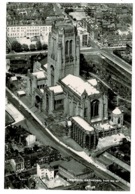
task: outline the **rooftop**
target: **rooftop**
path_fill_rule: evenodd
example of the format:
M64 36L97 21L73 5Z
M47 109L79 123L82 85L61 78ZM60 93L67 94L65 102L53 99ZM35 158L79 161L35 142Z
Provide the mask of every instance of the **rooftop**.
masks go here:
M68 87L80 96L82 95L85 90L88 95L99 94L99 91L95 88L93 86L90 82L86 81L88 82L86 82L79 77L77 77L73 75L70 74L68 75L64 78L61 81Z
M95 129L88 124L90 123L88 123L82 118L78 116L73 117L71 118L76 121L81 127L88 131L92 131Z
M14 25L15 24L10 24L6 26L9 27L17 27L21 26L25 27L36 26L42 27L43 26L51 26L51 24L38 24L34 23L28 24L19 24L21 23Z
M11 81L17 81L17 77L16 76L12 76L11 79Z
M112 113L117 115L120 114L121 114L121 110L117 107L112 111Z
M46 70L48 66L48 64L47 63L44 65L43 65Z
M77 176L78 175L84 174L85 173L89 173L91 170L88 169L83 165L78 162L76 162L76 161L72 159L73 160L68 161L64 161L59 165L68 171L69 172Z
M43 71L41 71L32 73L35 77L36 75L36 77L38 80L43 79L47 78L46 77Z
M86 81L91 84L93 86L97 86L97 80L95 79L90 79Z
M65 20L63 21L55 21L52 29L53 32L53 28L55 30L64 30L66 32L71 32L69 33L73 32L75 27L74 26L71 22L69 23Z
M49 164L46 163L41 165L37 163L37 166L39 166L41 170L42 169L47 169L48 168L49 169L50 168ZM52 167L52 169L53 169L53 168Z
M19 91L17 91L17 93L19 96L27 94L24 92L26 91L21 90Z
M15 122L15 121L10 114L6 111L5 114L5 120L6 126L11 124Z
M23 120L24 120L24 116L10 103L9 103L7 104L6 105L6 111L12 116L15 121L15 123L19 122Z
M50 87L48 88L56 94L61 93L63 93L63 90L61 86L57 85L57 86Z
M62 160L57 160L59 161L54 161L50 163L50 166L53 167L58 166L64 161Z

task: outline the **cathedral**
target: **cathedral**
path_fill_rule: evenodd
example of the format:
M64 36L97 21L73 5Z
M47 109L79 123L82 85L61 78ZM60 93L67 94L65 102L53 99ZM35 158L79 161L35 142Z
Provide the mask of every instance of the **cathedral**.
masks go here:
M108 119L108 98L107 93L105 89L101 89L100 84L97 80L92 78L86 81L79 76L80 66L80 44L79 37L77 32L77 28L71 22L67 21L55 21L52 26L52 30L49 35L48 48L48 63L41 68L40 64L37 60L34 64L32 73L28 72L27 87L27 95L31 96L32 105L37 107L41 112L45 113L52 115L56 112L63 111L63 116L65 116L66 124L68 133L66 134L70 137L75 140L78 144L84 148L95 149L97 144L98 138L103 137L121 132L122 127L123 123L123 113L117 107L112 113L110 122Z

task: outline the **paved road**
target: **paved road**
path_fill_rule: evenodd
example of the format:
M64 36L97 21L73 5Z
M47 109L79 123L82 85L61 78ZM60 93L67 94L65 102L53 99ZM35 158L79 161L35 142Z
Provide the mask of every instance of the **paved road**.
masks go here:
M121 59L110 52L109 52L102 50L101 49L101 54L106 57L110 60L112 61L117 65L126 71L130 74L132 74L132 66L127 63Z
M19 108L22 113L27 118L29 118L30 122L34 123L34 125L37 125L38 133L42 132L43 135L44 133L44 137L48 137L49 138L51 143L53 147L57 148L60 152L62 152L66 153L74 158L83 164L92 169L96 172L94 173L98 173L98 176L102 177L106 179L112 180L116 180L115 184L124 190L128 191L130 186L129 187L129 183L124 183L126 182L120 179L120 178L113 174L109 171L108 170L104 170L99 166L94 163L91 163L86 160L81 156L76 153L73 149L67 146L63 143L58 140L54 135L52 135L50 131L46 128L45 127L33 113L29 110L28 109L22 102L20 103L18 98L16 98L6 87L6 94L10 102L11 101L14 105L15 103L16 108ZM119 180L117 183L117 179Z
M36 55L42 53L43 54L47 54L48 52L48 50L41 50L43 51L38 51L28 52L14 53L12 53L6 54L6 59L17 58L24 56L28 56L31 55L29 56Z
M122 161L118 159L109 153L107 152L106 151L103 155L103 156L111 161L113 160L114 162L126 170L130 172L130 166Z
M123 60L116 56L117 55L112 54L110 50L108 52L107 49L101 48L100 47L97 42L94 41L96 40L91 39L92 48L93 46L94 48L92 49L96 49L98 53L99 52L102 56L107 58L113 62L118 66L125 70L127 72L132 75L132 66L127 63ZM87 53L91 52L91 48L85 49L87 48L81 48L81 52L83 53Z

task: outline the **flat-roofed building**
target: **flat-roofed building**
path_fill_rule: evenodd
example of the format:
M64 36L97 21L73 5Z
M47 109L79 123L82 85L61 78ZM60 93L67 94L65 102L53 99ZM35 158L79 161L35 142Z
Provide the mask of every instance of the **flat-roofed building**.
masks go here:
M87 47L88 46L89 38L89 34L84 28L80 27L78 27L77 30L78 30L78 34L80 38L80 47Z
M54 179L54 169L52 167L45 165L47 166L42 167L41 165L37 164L37 176L42 179L46 178L50 180L53 179Z
M69 160L71 161L64 161L60 164L59 169L59 173L61 176L66 178L67 180L73 182L71 181L75 181L75 179L81 179L83 182L83 180L88 178L92 178L94 174L94 171L86 167L78 162L74 160Z
M49 34L51 31L52 25L10 25L12 26L7 26L7 37L10 38L20 38L18 39L26 37L27 38L31 38L35 36L42 36L45 40L47 44L48 42L48 38Z
M82 118L78 116L76 116L71 118L71 123L72 123L70 128L69 129L69 136L77 142L80 146L84 148L91 149L96 148L97 142L97 137L95 129L88 123Z

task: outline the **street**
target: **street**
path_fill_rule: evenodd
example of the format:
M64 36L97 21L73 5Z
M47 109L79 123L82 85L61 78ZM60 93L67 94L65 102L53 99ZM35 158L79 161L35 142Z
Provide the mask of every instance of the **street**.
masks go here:
M104 50L104 48L100 48L100 47L97 42L96 43L94 39L90 39L91 44L93 48L92 49L91 51L91 48L87 48L86 50L86 48L82 48L80 49L81 53L88 53L92 51L93 50L93 51L97 50L97 53L99 53L113 62L118 66L125 70L127 72L131 75L132 75L132 66L127 63L126 62L110 52L112 52L109 48L109 50L105 48Z
M39 51L35 51L29 52L24 52L12 53L6 54L6 59L9 59L14 58L12 59L18 58L18 60L20 56L20 59L23 55L25 57L26 56L30 56L40 54L47 54L48 52L48 50L43 50Z
M132 75L132 66L127 63L118 57L113 54L110 53L112 52L106 52L108 51L101 50L101 54L109 59L114 62L114 63L122 68L130 74Z

